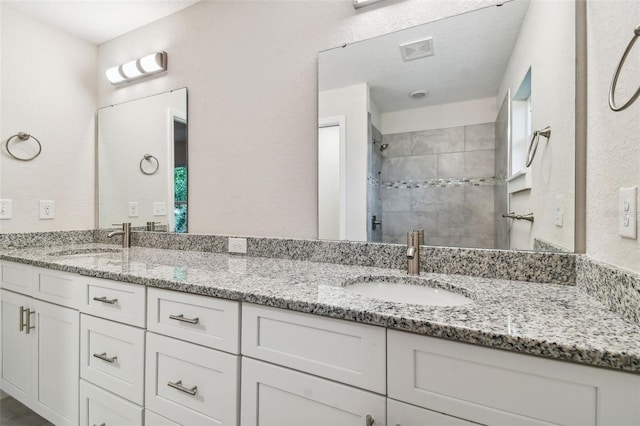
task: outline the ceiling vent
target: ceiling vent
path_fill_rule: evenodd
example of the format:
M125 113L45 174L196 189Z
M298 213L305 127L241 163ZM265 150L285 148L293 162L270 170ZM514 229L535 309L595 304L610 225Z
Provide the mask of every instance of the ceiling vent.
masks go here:
M418 59L424 57L433 56L433 43L432 36L428 38L400 45L400 49L402 57L405 62Z

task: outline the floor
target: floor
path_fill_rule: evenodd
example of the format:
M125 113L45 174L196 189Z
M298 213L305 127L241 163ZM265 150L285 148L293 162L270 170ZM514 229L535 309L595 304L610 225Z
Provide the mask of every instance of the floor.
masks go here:
M53 426L53 424L47 421L10 396L1 391L0 392L0 425L5 426Z

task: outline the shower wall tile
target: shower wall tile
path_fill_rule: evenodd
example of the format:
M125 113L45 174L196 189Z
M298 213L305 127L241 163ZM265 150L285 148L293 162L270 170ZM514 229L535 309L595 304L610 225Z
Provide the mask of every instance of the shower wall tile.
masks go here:
M456 177L471 176L471 175L465 173L465 159L466 153L462 152L458 153L454 153L438 154L438 178Z
M412 144L411 155L417 155L432 154L450 152L464 151L464 127L455 127L453 128L438 129L414 132L410 133Z
M464 151L491 150L495 149L495 122L475 125L467 126L464 127L465 134L464 138L465 146Z
M495 167L495 152L492 150L488 150L484 151L480 151L464 152L464 176L475 176L488 177L494 175Z
M382 210L388 212L407 212L411 210L412 196L411 192L414 190L407 188L382 188L381 192L382 194Z
M411 211L425 213L434 213L443 210L453 210L463 205L465 197L465 187L426 187L424 188L417 188L411 189Z
M396 157L385 159L382 165L382 177L383 181L412 180L419 180L433 178L437 177L437 155L422 155L420 156Z
M387 149L382 152L383 157L390 157L407 156L411 155L412 143L411 137L411 133L401 133L397 134L384 135L382 138L383 143L388 145Z

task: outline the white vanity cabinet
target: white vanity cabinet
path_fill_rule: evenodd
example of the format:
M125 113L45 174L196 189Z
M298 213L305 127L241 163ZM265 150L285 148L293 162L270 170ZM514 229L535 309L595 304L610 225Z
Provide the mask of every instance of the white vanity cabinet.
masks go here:
M2 314L2 375L1 386L4 391L56 425L78 425L78 388L79 314L75 307L80 296L80 290L75 275L8 262L1 262L2 289L0 293Z
M179 424L192 426L205 425L237 425L239 421L239 402L240 360L239 335L240 303L236 302L160 289L150 288L148 292L148 326L146 350L146 424Z
M145 357L146 291L145 286L87 277L82 277L83 291L80 306L81 313L80 326L80 422L81 426L103 425L143 425Z
M385 376L386 350L385 328L384 328L243 303L241 424L245 426L256 425L290 426L299 425L373 425L382 426L386 425L385 404L386 381Z
M640 421L640 376L508 352L397 331L388 330L388 394L389 398L462 419L482 424L507 425L637 425ZM389 424L406 426L402 419L390 418L395 413L390 411Z

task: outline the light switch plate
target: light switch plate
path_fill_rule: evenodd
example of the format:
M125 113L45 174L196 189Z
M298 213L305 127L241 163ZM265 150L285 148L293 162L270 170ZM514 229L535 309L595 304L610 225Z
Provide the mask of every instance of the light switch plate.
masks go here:
M12 218L12 200L10 199L0 199L0 220L7 220Z
M637 187L631 187L627 188L620 188L619 195L619 234L623 237L633 239L637 239Z
M55 219L55 200L40 200L39 205L39 219Z

